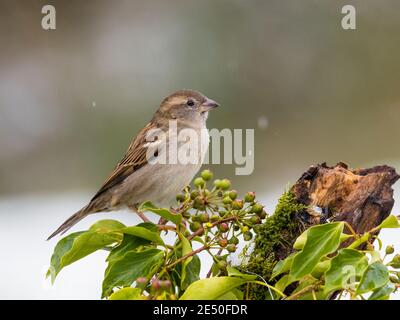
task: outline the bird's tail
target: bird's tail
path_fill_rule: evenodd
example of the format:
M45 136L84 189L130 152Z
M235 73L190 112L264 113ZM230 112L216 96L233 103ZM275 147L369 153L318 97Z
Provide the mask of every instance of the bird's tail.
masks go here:
M91 210L91 206L87 205L67 219L62 225L47 238L47 240L49 240L58 234L63 234L82 219L89 215L90 214L94 212L92 211Z

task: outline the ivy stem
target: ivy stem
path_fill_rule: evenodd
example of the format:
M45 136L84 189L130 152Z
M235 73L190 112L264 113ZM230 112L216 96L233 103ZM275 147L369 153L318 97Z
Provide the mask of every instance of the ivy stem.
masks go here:
M253 281L249 281L248 283L258 284L264 286L265 286L279 294L282 298L286 298L286 295L282 292L273 286L270 285L264 282L255 280Z
M353 236L357 239L360 237L355 231L351 225L347 222L345 221L344 223L345 225L349 230Z
M211 266L207 274L206 278L210 278L210 277L212 273L212 266ZM223 249L221 248L216 254L215 256L220 256L221 252L222 254Z
M311 291L315 289L319 283L318 281L318 283L310 285L297 292L286 298L286 300L294 300L301 296L302 295Z
M207 245L205 245L195 250L190 252L182 257L178 259L172 263L166 266L165 267L166 270L169 269L183 261L192 256L203 251L204 250L206 250L210 247Z

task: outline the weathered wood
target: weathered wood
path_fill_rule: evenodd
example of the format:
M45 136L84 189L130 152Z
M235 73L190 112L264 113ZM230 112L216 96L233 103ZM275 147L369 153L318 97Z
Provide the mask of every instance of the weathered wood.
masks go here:
M396 172L394 168L387 166L378 166L368 169L362 169L350 170L344 163L340 163L333 167L329 167L325 164L321 164L310 168L296 183L293 187L293 191L298 201L306 205L319 208L325 214L319 215L312 215L312 224L321 223L320 219L328 218L334 221L345 221L349 223L357 233L362 233L369 230L378 225L389 215L394 205L393 192L392 186L400 177Z

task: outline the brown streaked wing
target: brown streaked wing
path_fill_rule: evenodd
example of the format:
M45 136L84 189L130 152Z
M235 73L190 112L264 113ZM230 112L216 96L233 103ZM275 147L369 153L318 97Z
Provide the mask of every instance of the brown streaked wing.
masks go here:
M132 142L128 148L127 152L117 165L109 177L91 200L92 201L98 197L105 192L121 182L135 171L139 169L147 163L146 154L148 148L144 146L146 142L146 132L157 127L152 121L147 126L143 128Z

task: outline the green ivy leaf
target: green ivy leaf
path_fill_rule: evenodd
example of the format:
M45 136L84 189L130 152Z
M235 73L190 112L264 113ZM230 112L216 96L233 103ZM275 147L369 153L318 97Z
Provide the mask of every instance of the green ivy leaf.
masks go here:
M382 229L387 228L400 228L400 224L396 216L392 215L389 215L378 227Z
M376 262L370 265L369 265L367 269L364 273L362 277L359 285L356 291L357 294L362 294L367 292L372 291L385 285L389 280L389 273L387 267L380 262Z
M134 250L141 246L148 245L152 242L151 241L125 233L123 235L123 239L121 243L113 248L112 249L107 259L108 262L112 260L121 258L126 252ZM148 222L144 222L137 225L137 227L145 228L150 231L156 232L159 230L155 224Z
M165 245L163 240L162 240L158 231L151 231L144 227L138 226L130 226L132 227L128 227L121 230L124 234L127 234L142 238L152 242L163 246Z
M109 297L109 300L144 300L144 298L141 294L141 289L137 288L127 287L126 288L122 288L122 289L115 292Z
M271 279L272 279L283 273L284 273L288 272L291 268L293 261L294 258L297 253L293 253L287 257L283 260L280 260L274 267L272 273Z
M111 260L105 272L105 276L103 282L103 288L102 297L106 297L110 295L112 289L117 286L130 286L138 277L147 277L157 268L163 263L164 252L158 249L152 248L138 252L132 251L126 252L121 258L117 259Z
M180 233L179 232L179 237L182 244L182 257L188 254L193 251L190 241ZM184 289L184 284L186 280L186 274L187 276L186 269L188 265L189 265L193 258L193 256L190 257L183 261L182 265L181 280L181 288Z
M243 295L244 297L243 291L239 290L235 288L235 289L232 290L228 292L217 298L217 300L243 300Z
M184 290L192 283L200 279L201 263L200 258L196 255L194 255L192 260L191 261L186 267L186 274L185 278L183 282L181 280L181 286L182 290Z
M240 277L241 278L245 280L252 281L257 279L257 275L247 274L242 273L236 269L230 266L227 267L228 276Z
M348 288L351 285L355 285L355 281L357 281L364 273L368 266L368 259L363 253L353 249L349 249L345 248L340 250L336 256L331 260L330 268L326 271L325 276L325 287L324 292L327 294L335 290ZM349 282L353 279L353 283Z
M234 289L235 288L241 286L248 281L241 278L235 277L229 277L225 276L223 277L217 277L202 279L195 282L190 285L181 297L180 300L215 300Z
M179 226L181 223L183 218L181 214L176 214L165 208L158 208L151 203L152 202L147 201L140 205L139 210L140 211L149 211L154 213L170 221Z
M306 275L311 273L314 268L321 258L332 252L336 251L340 243L340 237L343 231L344 223L342 222L336 222L310 227L307 232L307 239L303 249L294 257L291 269L289 275L291 282L299 279Z
M374 291L370 297L369 296L368 300L387 300L390 298L390 294L394 292L395 288L396 288L394 284L390 283L387 284L375 290Z
M126 226L116 220L101 220L90 227L88 231L72 233L58 242L51 258L51 264L47 276L51 275L52 283L58 274L63 268L84 257L96 251L107 247L113 244L121 242L123 237L122 233L120 230Z
M331 264L331 260L328 259L318 262L314 269L313 269L311 274L314 278L319 279L323 276L326 271L330 268Z

